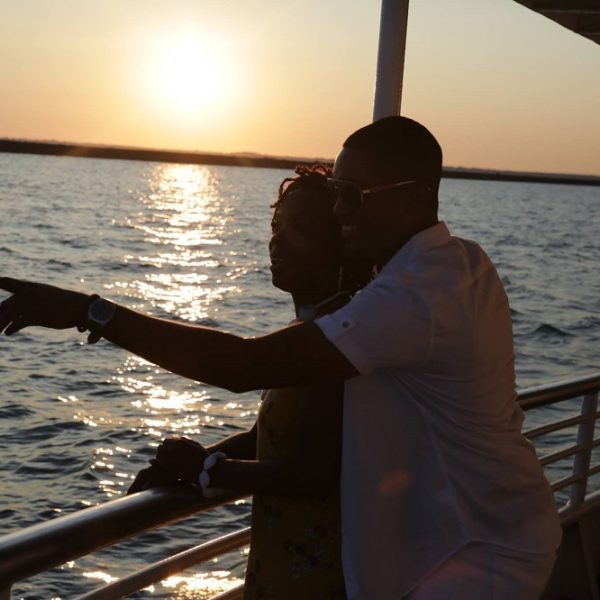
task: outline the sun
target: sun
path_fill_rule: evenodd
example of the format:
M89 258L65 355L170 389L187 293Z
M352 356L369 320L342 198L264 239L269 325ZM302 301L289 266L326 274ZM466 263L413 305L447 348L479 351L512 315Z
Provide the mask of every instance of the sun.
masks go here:
M140 83L145 103L154 109L173 118L192 120L212 118L227 110L234 98L235 81L232 57L227 45L215 37L193 30L179 31L153 39L144 52Z

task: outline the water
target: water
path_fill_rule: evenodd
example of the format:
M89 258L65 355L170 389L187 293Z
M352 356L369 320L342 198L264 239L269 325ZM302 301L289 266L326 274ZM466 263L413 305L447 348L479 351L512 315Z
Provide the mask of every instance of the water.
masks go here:
M266 243L277 186L288 171L0 154L0 274L100 293L142 311L230 330L242 335L257 335L286 324L293 315L288 297L271 287ZM0 337L0 453L0 498L1 534L122 495L135 472L144 465L162 438L177 433L209 443L252 426L258 406L258 393L237 395L173 376L105 342L87 347L82 336L71 332L28 330L11 339ZM595 259L599 256L600 190L593 187L445 180L441 192L441 214L455 235L478 240L493 259L505 283L513 311L518 383L521 388L600 370L600 280ZM68 598L166 555L249 523L249 504L245 502L195 518L69 564L15 586L15 598ZM244 552L236 552L216 563L184 573L138 595L147 598L204 597L200 588L220 589L243 576Z

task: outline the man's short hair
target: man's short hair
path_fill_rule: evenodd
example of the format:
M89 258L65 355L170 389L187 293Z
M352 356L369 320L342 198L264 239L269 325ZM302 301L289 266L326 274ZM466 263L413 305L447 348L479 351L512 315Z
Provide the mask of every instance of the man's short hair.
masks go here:
M442 163L442 150L434 136L421 124L411 119L400 116L390 116L374 122L358 130L349 136L344 143L344 148L355 148L369 153L378 163L384 171L398 180L403 179L414 179L431 181L437 189L441 175Z

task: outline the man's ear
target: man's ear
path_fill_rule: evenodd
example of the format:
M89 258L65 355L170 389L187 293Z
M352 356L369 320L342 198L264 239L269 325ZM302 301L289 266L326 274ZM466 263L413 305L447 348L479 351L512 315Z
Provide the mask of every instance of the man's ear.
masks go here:
M407 206L415 216L418 215L428 220L437 219L438 203L436 192L432 183L427 181L419 181L414 184L413 194Z

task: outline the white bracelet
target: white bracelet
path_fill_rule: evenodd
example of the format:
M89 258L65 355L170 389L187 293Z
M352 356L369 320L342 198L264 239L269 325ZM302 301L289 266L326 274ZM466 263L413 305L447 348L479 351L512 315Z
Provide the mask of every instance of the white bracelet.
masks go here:
M227 459L227 456L221 452L215 452L206 457L203 463L203 468L198 477L198 485L201 487L203 495L208 498L217 496L223 494L225 490L218 488L211 487L210 480L209 470L223 460Z

